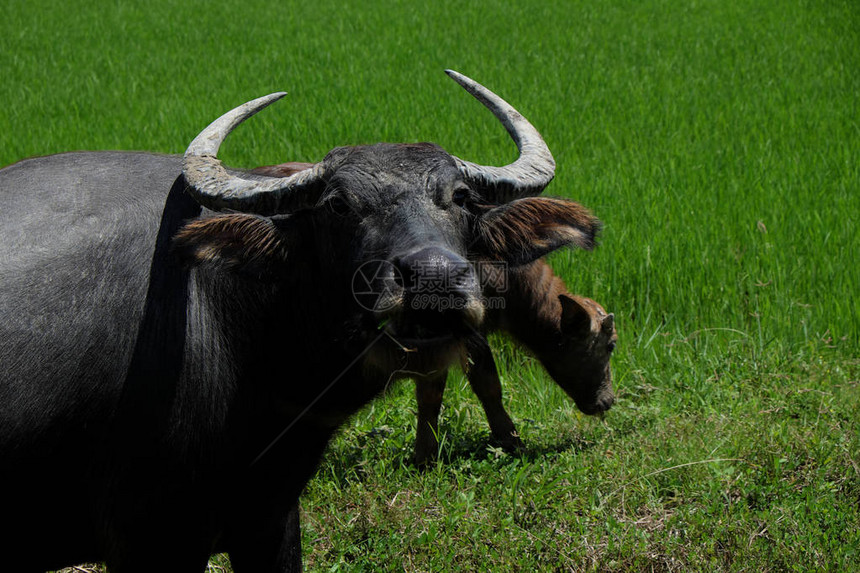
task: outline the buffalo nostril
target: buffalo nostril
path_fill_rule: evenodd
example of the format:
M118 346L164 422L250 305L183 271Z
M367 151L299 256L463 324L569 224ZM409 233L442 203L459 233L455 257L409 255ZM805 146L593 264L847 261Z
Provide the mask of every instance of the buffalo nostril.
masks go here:
M429 246L391 259L396 270L401 276L402 300L404 308L411 315L411 319L431 328L444 329L459 328L464 324L479 325L483 318L483 308L480 304L480 291L476 274L472 266L459 255L439 246Z
M612 395L602 397L597 404L598 408L602 411L606 411L611 408L615 401L615 397Z
M609 410L614 403L615 399L614 395L610 393L610 394L597 396L587 401L575 399L577 406L581 411L587 415L599 415Z

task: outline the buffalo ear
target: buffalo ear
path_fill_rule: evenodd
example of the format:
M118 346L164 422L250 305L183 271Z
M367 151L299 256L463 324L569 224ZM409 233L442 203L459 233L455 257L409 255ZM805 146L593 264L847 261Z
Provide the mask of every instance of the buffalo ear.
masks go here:
M528 197L486 210L478 219L477 239L476 246L481 255L507 262L515 266L529 263L561 247L574 246L589 250L594 247L602 223L584 206L569 200L541 197Z
M610 313L602 319L601 328L606 333L610 334L615 330L614 324L615 320L614 313Z
M558 296L562 309L560 320L560 327L562 332L570 336L583 335L590 333L591 329L591 315L585 307L573 298L563 294Z
M172 253L189 266L204 266L222 269L243 274L262 276L276 273L285 259L287 252L286 245L282 234L271 220L258 216L243 214L229 214L196 219L186 224L174 237L172 245Z

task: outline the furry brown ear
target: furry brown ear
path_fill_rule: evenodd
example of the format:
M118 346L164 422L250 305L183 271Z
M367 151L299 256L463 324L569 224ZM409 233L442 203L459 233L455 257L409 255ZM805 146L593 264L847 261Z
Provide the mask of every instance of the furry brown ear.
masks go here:
M227 214L193 220L184 226L173 239L172 248L173 253L189 266L210 266L236 272L263 275L275 273L286 257L287 249L281 233L269 219L245 214Z
M601 327L602 331L607 332L605 333L611 334L615 329L614 323L615 321L614 313L610 313L604 317L601 323Z
M562 332L568 335L585 335L591 332L591 315L585 307L573 298L563 294L558 296L562 309L560 320L560 327Z
M569 200L540 197L530 197L517 200L485 211L478 221L478 241L476 245L482 255L506 261L515 266L529 263L561 247L574 246L589 250L594 247L601 224L584 206Z

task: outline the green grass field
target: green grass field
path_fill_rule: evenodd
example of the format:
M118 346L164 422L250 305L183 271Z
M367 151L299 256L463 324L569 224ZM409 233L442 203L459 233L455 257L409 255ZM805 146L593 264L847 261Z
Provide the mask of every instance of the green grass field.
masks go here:
M480 407L460 374L451 375L443 413L441 463L422 473L409 464L416 422L411 383L403 382L357 415L340 433L302 499L305 564L310 571L366 570L450 571L860 571L860 237L860 9L854 1L717 0L410 2L168 2L8 0L0 20L0 163L72 149L138 149L179 153L208 122L241 102L281 89L291 95L247 124L228 140L222 155L235 166L321 159L331 146L382 141L435 141L461 157L496 165L510 160L516 151L497 121L442 73L443 68L460 70L505 97L539 128L555 155L559 171L547 193L574 198L591 207L606 225L596 252L559 252L549 259L573 291L592 297L616 313L620 342L613 361L618 403L603 420L583 417L533 360L503 337L493 338L509 408L530 451L518 458L493 449ZM230 571L225 558L216 558L212 569Z

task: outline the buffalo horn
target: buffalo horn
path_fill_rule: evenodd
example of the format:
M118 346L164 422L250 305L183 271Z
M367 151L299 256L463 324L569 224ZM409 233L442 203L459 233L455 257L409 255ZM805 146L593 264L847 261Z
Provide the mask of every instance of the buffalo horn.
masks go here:
M238 125L286 94L279 92L250 101L230 111L213 122L192 141L185 153L183 167L183 173L190 193L202 206L217 211L228 210L265 215L284 213L313 206L319 196L321 169L320 164L286 177L262 177L240 172L228 172L216 156L222 142Z
M245 120L287 94L279 92L250 101L228 112L204 129L189 146L184 156L183 171L190 193L201 205L216 211L229 210L266 215L289 212L313 206L319 197L323 169L321 164L284 178L257 176L239 172L229 173L217 158L218 149L229 133ZM489 109L504 126L518 147L519 157L511 164L500 167L478 165L455 157L459 171L490 202L500 204L519 198L539 194L554 177L555 163L551 153L537 130L518 112L500 97L471 79L452 70L446 70L447 74Z
M504 126L514 141L519 151L519 157L512 163L506 166L500 167L478 165L455 157L460 172L489 202L501 204L518 198L540 194L554 177L555 162L549 149L537 129L508 103L488 89L467 77L452 70L446 70L447 74L489 109Z

